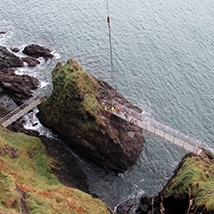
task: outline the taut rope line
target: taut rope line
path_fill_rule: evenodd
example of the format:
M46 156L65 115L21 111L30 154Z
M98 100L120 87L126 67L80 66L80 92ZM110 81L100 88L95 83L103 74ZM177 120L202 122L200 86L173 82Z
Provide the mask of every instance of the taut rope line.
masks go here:
M111 72L111 79L114 86L115 88L115 92L116 90L116 86L114 77L113 72L113 59L112 46L112 42L111 31L110 20L109 9L109 5L108 0L107 1L107 19L109 34L109 40L110 52L110 56Z

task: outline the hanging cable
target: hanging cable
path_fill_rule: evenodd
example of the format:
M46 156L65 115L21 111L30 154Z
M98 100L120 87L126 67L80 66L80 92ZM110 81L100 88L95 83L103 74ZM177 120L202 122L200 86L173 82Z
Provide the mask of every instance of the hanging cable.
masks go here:
M110 52L110 56L111 72L111 77L112 83L114 86L116 91L116 86L114 77L113 72L113 59L112 50L111 31L110 20L109 9L109 5L108 0L107 1L107 19L109 34L109 40Z

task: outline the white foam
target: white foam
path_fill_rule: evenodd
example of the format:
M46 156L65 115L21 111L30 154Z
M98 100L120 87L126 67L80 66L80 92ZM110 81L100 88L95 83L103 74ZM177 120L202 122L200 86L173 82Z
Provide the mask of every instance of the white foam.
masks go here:
M40 122L36 115L37 112L38 114L38 108L35 109L31 112L24 116L25 123L24 124L24 128L27 130L33 130L39 132L40 135L45 136L48 138L56 138L56 137L53 133L51 129L48 128L43 126Z
M60 54L55 52L56 51L52 51L52 55L53 54L55 59L60 59L61 58Z
M46 87L49 83L50 82L42 81L40 83L40 88Z

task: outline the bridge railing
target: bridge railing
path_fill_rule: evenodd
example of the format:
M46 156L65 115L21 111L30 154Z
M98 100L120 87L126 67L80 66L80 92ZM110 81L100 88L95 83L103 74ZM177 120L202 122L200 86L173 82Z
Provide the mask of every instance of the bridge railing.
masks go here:
M35 102L39 100L43 100L42 99L50 94L51 89L50 85L45 86L47 87L42 88L42 90L36 94L24 103L15 109L11 111L3 117L0 120L0 124L4 124L7 120L11 120L9 119L16 116L15 115L19 114L20 112L28 106ZM29 108L26 110L28 111L31 109ZM34 108L34 106L31 107ZM38 101L37 103L39 103Z
M183 143L188 142L188 145L191 145L190 144L194 146L194 148L198 148L202 147L202 142L191 137L190 136L180 132L181 131L176 130L157 121L147 115L144 114L140 112L138 112L133 109L128 108L127 106L123 105L116 101L115 101L112 103L116 106L120 106L121 112L126 112L126 113L139 121L140 121L142 126L149 126L156 130L161 131L164 133L166 133L171 136L175 138L176 139L178 139L182 140ZM164 137L162 134L162 138ZM177 140L175 141L178 142Z

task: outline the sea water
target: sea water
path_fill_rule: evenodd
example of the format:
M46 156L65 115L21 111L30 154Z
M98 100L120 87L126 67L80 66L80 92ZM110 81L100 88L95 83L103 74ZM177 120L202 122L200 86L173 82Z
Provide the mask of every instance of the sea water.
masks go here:
M151 117L164 124L180 131L203 142L203 146L213 151L214 125L214 91L213 87L214 77L214 1L196 0L165 0L161 1L155 0L137 0L133 1L123 0L94 0L90 1L66 0L45 0L41 1L35 0L1 0L0 15L0 31L7 33L0 35L0 45L9 47L17 47L21 49L25 46L33 43L44 46L52 50L55 56L52 60L43 63L35 68L26 68L19 69L19 73L32 75L38 78L43 86L51 81L51 72L58 61L65 63L68 58L72 57L76 58L87 72L111 84L124 96L131 102L141 108ZM95 193L112 207L125 200L132 197L139 197L143 194L154 195L162 188L172 174L180 160L186 153L184 150L168 143L155 136L145 132L146 139L143 150L136 164L126 172L117 176L109 175L97 166L82 160L81 164L88 176L91 191ZM111 75L107 15L111 17L111 30L113 54L113 80ZM109 7L109 15L107 11L107 2Z

